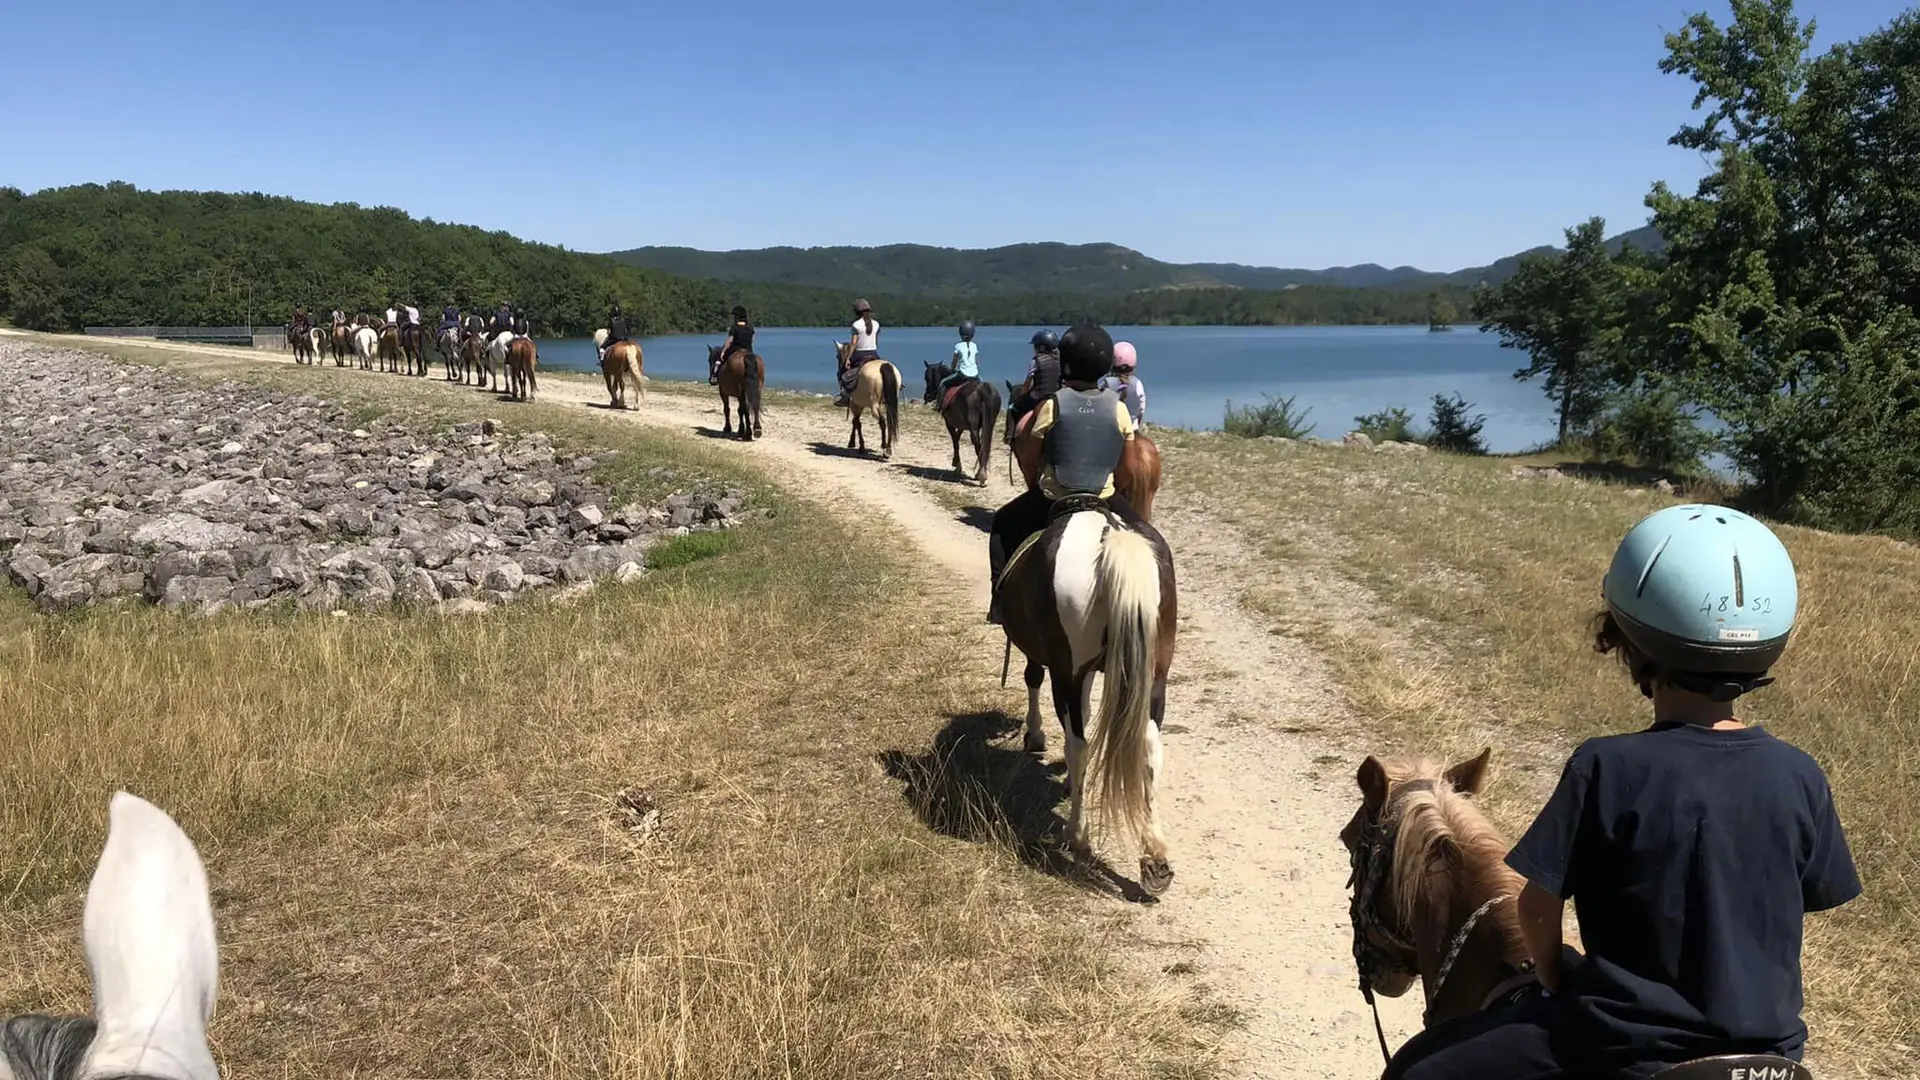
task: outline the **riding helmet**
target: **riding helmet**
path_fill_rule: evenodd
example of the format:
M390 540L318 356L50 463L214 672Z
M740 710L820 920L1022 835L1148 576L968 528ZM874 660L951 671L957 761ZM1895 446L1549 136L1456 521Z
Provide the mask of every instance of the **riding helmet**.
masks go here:
M735 305L732 310L732 316L737 320L746 320L748 317L748 311L743 305Z
M1696 503L1670 507L1651 513L1632 528L1619 545L1602 584L1608 612L1636 651L1660 668L1662 681L1724 701L1768 683L1765 673L1783 654L1797 615L1797 577L1792 558L1776 535L1761 522L1728 507Z
M1130 342L1121 341L1114 344L1114 360L1113 365L1115 371L1126 370L1131 372L1137 365L1137 356L1135 348Z
M1080 323L1069 329L1060 342L1061 365L1064 377L1074 381L1094 382L1108 374L1113 366L1114 344L1109 334L1104 328L1092 323Z
M1057 336L1050 330L1043 329L1037 332L1031 339L1031 343L1035 348L1050 352L1059 352L1060 342Z
M971 341L975 335L976 326L972 320L961 321L958 327L958 333L962 340Z
M857 314L871 314L871 304L865 299L859 299L855 301L854 309Z

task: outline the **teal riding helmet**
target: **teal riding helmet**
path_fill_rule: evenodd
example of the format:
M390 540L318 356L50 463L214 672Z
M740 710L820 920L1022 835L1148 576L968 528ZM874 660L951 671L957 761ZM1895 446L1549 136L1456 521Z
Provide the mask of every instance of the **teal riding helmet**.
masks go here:
M1609 612L1635 649L1661 668L1666 682L1725 701L1772 681L1764 676L1785 649L1797 612L1798 589L1794 565L1784 545L1766 525L1733 509L1709 504L1687 504L1661 509L1638 522L1620 543L1602 585Z

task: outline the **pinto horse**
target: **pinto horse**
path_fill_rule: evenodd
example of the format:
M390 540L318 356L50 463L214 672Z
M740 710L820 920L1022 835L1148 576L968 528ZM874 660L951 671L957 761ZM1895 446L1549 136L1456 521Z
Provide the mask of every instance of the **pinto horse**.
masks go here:
M1137 432L1127 443L1113 477L1116 490L1123 495L1143 520L1151 521L1153 504L1161 481L1161 462L1157 446L1145 433ZM1032 413L1028 413L1015 424L1010 424L1009 441L1012 455L1021 470L1027 489L1036 490L1043 463L1042 441L1030 433Z
M881 457L890 460L899 433L898 410L903 379L898 368L883 359L877 358L862 364L856 379L855 386L848 398L852 424L847 449L866 450L862 421L862 412L871 410L879 421L881 429ZM834 342L838 366L843 369L853 353L853 341Z
M994 430L1001 410L1001 401L997 390L989 382L975 378L949 388L942 401L936 402L941 383L954 372L945 364L926 363L924 401L939 408L953 443L952 467L958 472L963 472L960 457L960 439L962 432L967 433L975 451L977 463L974 479L981 487L986 485Z
M216 931L204 865L191 840L167 814L138 797L119 791L110 800L108 835L87 892L81 932L94 996L92 1016L17 1015L0 1021L0 1076L20 1080L216 1080L219 1074L205 1034L216 1003L219 963Z
M292 348L296 364L312 365L315 361L314 337L310 327L297 325L289 328L288 340Z
M1000 582L1003 621L1010 644L1023 654L1029 699L1024 746L1030 753L1045 751L1039 704L1040 682L1051 672L1054 710L1064 730L1071 797L1070 846L1081 856L1092 854L1084 819L1089 771L1099 780L1102 817L1126 837L1141 840L1140 885L1150 896L1163 894L1174 877L1156 803L1156 787L1162 764L1161 726L1164 719L1167 678L1174 653L1178 616L1173 560L1165 539L1149 524L1131 527L1098 500L1075 497L1056 502L1050 525L1013 555ZM1090 746L1086 734L1095 671L1103 675L1101 702Z
M761 417L761 400L765 379L764 359L756 353L749 354L737 351L728 358L723 366L719 362L720 345L708 345L710 371L718 367L717 383L723 406L723 434L733 434L732 403L738 400L740 422L739 437L749 441L762 436Z
M1419 978L1426 998L1425 1028L1395 1055L1388 1051L1383 1030L1378 1033L1389 1076L1449 1044L1447 1022L1504 1007L1538 984L1515 906L1526 881L1504 863L1510 844L1472 802L1485 786L1490 749L1445 769L1430 759L1366 757L1356 775L1362 803L1339 835L1352 864L1350 917L1361 990L1370 1006L1376 993L1398 998ZM1812 1080L1811 1073L1793 1061L1769 1055L1732 1055L1675 1064L1658 1073L1655 1080L1724 1080L1738 1076ZM1564 963L1579 963L1579 954L1567 947Z
M641 402L645 403L645 379L643 373L644 360L642 348L636 340L627 339L614 343L610 348L606 344L609 332L603 328L595 331L593 338L605 384L610 397L610 408L626 410L625 383L630 380Z

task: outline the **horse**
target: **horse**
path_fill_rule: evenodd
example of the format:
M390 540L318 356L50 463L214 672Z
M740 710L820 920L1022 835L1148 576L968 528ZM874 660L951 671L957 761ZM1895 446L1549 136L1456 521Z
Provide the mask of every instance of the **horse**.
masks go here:
M723 434L733 434L732 402L738 400L740 421L739 437L749 441L762 436L761 417L761 397L765 381L765 366L763 358L757 353L748 354L736 351L718 371L718 387L723 407ZM708 345L709 365L712 370L719 362L720 345Z
M406 374L412 376L426 376L429 364L425 351L425 336L423 327L410 322L399 325L399 342L401 357L405 360Z
M515 336L508 345L506 351L506 363L509 397L517 401L532 402L537 387L535 371L537 365L537 350L531 338Z
M461 362L459 380L463 384L470 381L476 385L481 383L483 370L492 371L488 366L488 341L485 334L485 321L476 315L468 315L462 319L462 336L460 346Z
M399 373L402 356L399 341L399 330L397 324L385 323L378 328L378 355L383 373Z
M1366 757L1355 775L1362 802L1339 835L1350 856L1353 952L1364 998L1372 1007L1375 993L1399 998L1419 978L1426 998L1426 1029L1511 1003L1537 983L1515 905L1526 882L1504 863L1510 844L1471 801L1485 786L1491 747L1474 757L1444 768L1430 759ZM1770 1055L1723 1055L1672 1065L1657 1074L1656 1080L1724 1080L1739 1076L1812 1080L1812 1074L1796 1062ZM1442 1031L1429 1041L1424 1032L1408 1045L1431 1041L1435 1050L1447 1044ZM1375 1012L1382 1054L1393 1062ZM1578 954L1568 947L1565 961L1577 964Z
M1024 655L1028 704L1024 748L1036 754L1045 750L1039 707L1040 682L1051 671L1053 707L1064 731L1071 798L1070 845L1078 855L1091 856L1084 816L1089 763L1100 782L1102 816L1126 837L1141 840L1140 885L1149 895L1160 896L1171 884L1173 873L1157 811L1155 789L1162 765L1161 727L1164 719L1167 678L1174 653L1178 615L1173 559L1165 539L1148 523L1134 529L1096 499L1074 495L1056 502L1047 528L1013 554L999 584L1007 641ZM1103 673L1101 704L1089 748L1086 732L1094 671Z
M1161 462L1157 445L1142 432L1137 432L1127 443L1114 473L1115 489L1124 497L1143 520L1152 521L1152 509L1161 481ZM1042 441L1030 433L1032 413L1028 413L1016 424L1010 424L1009 441L1012 455L1019 466L1028 490L1036 489L1043 464Z
M624 339L610 347L606 345L609 333L604 327L595 331L593 339L605 383L610 399L610 408L626 410L625 385L629 379L643 404L645 400L644 356L640 343L631 339Z
M361 370L372 371L374 364L374 360L381 348L381 340L379 335L371 326L361 325L354 329L352 337L352 345Z
M982 487L986 485L994 429L998 421L1001 405L999 394L991 384L976 378L950 388L941 402L935 402L941 382L952 374L952 369L945 364L926 363L924 401L939 408L952 440L953 449L952 466L956 472L963 472L960 457L960 438L963 431L968 434L976 454L977 465L973 480Z
M315 359L314 341L311 328L295 326L289 328L289 340L296 364L313 364Z
M20 1080L217 1080L219 1074L205 1034L215 1008L219 970L217 935L204 865L193 843L170 816L147 802L122 790L110 799L108 836L89 886L83 913L82 935L94 998L92 1017L23 1014L0 1020L0 1076Z
M345 367L354 349L353 343L355 329L352 324L344 322L333 326L330 340L332 355L337 367Z
M872 410L880 421L883 460L890 459L898 436L898 406L903 380L898 368L883 359L876 358L861 365L853 390L848 396L852 425L847 448L866 451L861 415L867 410ZM838 364L843 367L851 358L853 342L834 342Z
M317 364L318 358L327 347L330 339L328 333L320 327L314 326L308 330L310 357L309 363Z
M445 379L450 383L460 381L459 363L462 344L462 333L458 325L443 327L436 336L436 348L443 360L446 372Z

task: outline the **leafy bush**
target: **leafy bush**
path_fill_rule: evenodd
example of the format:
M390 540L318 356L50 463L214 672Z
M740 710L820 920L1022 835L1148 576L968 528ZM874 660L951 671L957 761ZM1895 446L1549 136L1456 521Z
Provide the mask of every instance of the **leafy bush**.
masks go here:
M1680 475L1693 475L1702 472L1702 458L1716 446L1716 437L1698 426L1696 412L1673 387L1652 388L1641 386L1617 394L1587 440L1597 454L1625 459L1646 467Z
M1409 411L1401 407L1393 407L1376 413L1363 415L1355 417L1356 430L1367 435L1376 442L1385 441L1410 442L1419 440L1413 428L1413 420Z
M1295 397L1276 398L1269 394L1263 394L1266 400L1264 404L1235 406L1231 400L1226 403L1223 429L1227 434L1245 438L1253 438L1270 436L1294 439L1306 438L1316 426L1306 422L1310 409L1295 410Z
M1462 454L1483 455L1488 452L1480 434L1485 422L1485 415L1480 415L1468 420L1467 413L1472 407L1456 393L1450 396L1435 394L1430 421L1431 427L1424 440L1429 446L1441 451Z

